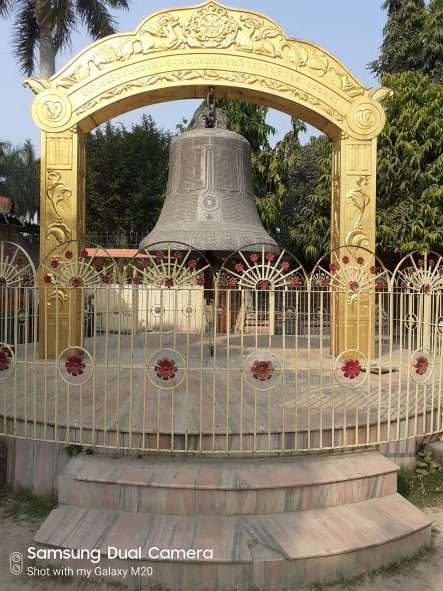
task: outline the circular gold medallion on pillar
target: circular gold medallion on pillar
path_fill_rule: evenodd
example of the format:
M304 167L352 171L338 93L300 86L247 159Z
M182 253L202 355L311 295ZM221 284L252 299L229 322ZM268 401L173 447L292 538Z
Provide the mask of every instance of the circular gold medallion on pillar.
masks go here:
M363 136L366 138L376 137L382 131L385 124L385 114L381 105L367 97L360 97L353 103L348 115L347 120L351 131L358 136Z
M48 90L40 93L34 101L32 109L33 117L40 128L50 131L56 131L64 127L69 123L72 113L72 107L68 98L52 90Z

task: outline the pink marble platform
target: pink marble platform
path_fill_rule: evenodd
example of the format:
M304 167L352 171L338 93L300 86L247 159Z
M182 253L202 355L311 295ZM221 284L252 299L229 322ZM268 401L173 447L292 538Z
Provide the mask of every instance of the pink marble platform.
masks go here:
M56 548L99 548L102 556L101 566L153 566L153 576L146 578L136 575L124 581L130 588L148 589L157 584L174 591L248 591L254 586L274 591L355 576L411 556L430 542L431 524L426 516L396 493L396 466L377 452L368 451L343 454L323 454L307 457L223 459L193 458L182 461L171 458L155 459L147 457L138 461L125 455L117 459L85 455L71 459L59 481L59 506L50 515L34 537L38 545ZM154 547L170 549L213 549L213 559L153 561L148 549ZM110 560L107 554L110 545L124 550L140 548L139 560Z
M60 503L92 508L171 514L186 514L195 513L212 515L257 514L304 510L357 502L370 498L390 495L396 493L396 477L398 466L378 453L369 451L365 453L348 453L331 456L327 462L320 456L273 458L271 470L269 461L262 458L252 458L248 460L221 459L217 460L195 459L188 461L165 459L112 459L101 456L93 457L81 455L72 459L59 479L58 491Z

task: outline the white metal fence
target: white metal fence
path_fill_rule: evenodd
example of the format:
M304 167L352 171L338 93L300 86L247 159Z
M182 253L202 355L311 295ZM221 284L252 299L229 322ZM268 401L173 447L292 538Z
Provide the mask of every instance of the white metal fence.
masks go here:
M70 444L181 452L289 452L369 445L442 433L443 260L438 254L413 254L404 258L392 274L365 249L339 248L317 264L309 276L291 254L260 244L232 254L215 270L201 254L181 245L160 245L139 253L131 260L115 261L101 248L82 250L74 243L59 246L35 273L31 260L18 245L0 242L0 434Z

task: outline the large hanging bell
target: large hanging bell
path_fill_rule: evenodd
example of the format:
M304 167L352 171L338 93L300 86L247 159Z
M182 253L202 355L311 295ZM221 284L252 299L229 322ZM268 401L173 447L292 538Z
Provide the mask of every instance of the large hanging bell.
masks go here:
M203 128L190 131L178 136L172 141L170 149L170 162L167 192L160 216L154 228L140 243L140 248L146 248L151 245L162 242L186 244L199 251L210 251L221 254L243 249L252 244L265 243L276 246L275 242L268 234L262 224L257 211L252 186L251 161L251 149L248 141L239 134L221 128Z

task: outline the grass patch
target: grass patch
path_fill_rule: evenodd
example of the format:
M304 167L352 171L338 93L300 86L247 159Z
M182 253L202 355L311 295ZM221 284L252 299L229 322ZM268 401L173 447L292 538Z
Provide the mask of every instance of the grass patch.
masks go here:
M443 472L435 472L435 473L423 475L411 475L408 482L408 487L407 494L403 495L412 503L419 507L430 506L442 503L443 501Z
M397 489L400 494L419 507L430 506L443 503L443 472L442 467L433 460L432 453L429 449L424 448L417 456L417 466L414 473L403 469L399 470L397 481Z
M27 490L22 490L14 491L6 487L0 488L0 509L4 516L20 520L21 519L39 520L44 519L57 505L56 497L42 496L37 496Z

